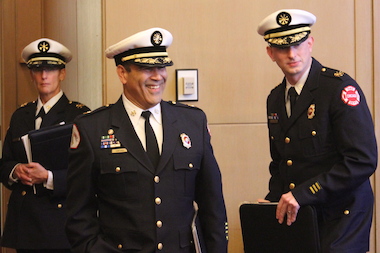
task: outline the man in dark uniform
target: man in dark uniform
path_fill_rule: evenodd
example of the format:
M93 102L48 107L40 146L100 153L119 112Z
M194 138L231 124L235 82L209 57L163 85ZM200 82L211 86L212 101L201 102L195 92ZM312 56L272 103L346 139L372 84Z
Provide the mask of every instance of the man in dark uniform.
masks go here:
M267 52L270 57L281 69L285 76L282 83L272 90L267 100L267 112L271 154L269 192L265 199L270 201L279 202L276 213L279 223L285 222L290 226L296 219L300 206L313 205L317 210L322 252L361 253L369 250L369 238L373 209L373 194L369 179L376 169L377 163L377 147L371 115L361 88L350 76L342 72L325 67L311 56L314 39L310 35L310 27L316 20L314 15L306 11L290 9L277 11L265 18L258 27L258 32L268 43Z
M70 102L61 89L61 82L65 77L66 73L65 66L72 58L71 52L60 43L50 39L42 38L31 43L22 50L22 57L30 70L31 77L35 84L39 95L37 100L23 105L13 113L4 143L0 172L2 184L12 191L8 205L6 221L0 246L17 249L17 252L34 252L45 253L70 252L70 246L65 234L64 227L66 216L66 205L65 201L66 191L66 171L52 168L45 168L37 162L28 162L27 155L21 138L32 130L60 124L69 123L73 121L75 117L89 110L85 105L75 102Z
M166 67L173 64L165 49L172 43L172 34L163 28L152 28L133 35L108 48L105 55L109 58L114 58L118 75L123 87L123 94L115 104L101 108L79 118L75 122L69 159L68 184L68 210L67 233L73 252L120 252L151 253L155 252L182 253L206 252L211 253L227 253L227 228L226 213L222 190L220 170L214 157L204 112L197 108L171 102L162 101L162 95L166 84L167 74ZM198 237L193 233L194 203L198 204L197 229Z

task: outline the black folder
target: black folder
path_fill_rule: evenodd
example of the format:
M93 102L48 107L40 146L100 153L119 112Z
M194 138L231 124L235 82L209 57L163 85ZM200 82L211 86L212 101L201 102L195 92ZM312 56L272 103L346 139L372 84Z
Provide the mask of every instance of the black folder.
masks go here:
M296 220L291 226L287 226L286 220L281 224L279 224L275 216L277 205L272 203L265 204L263 203L246 203L241 205L239 209L244 249L244 253L298 253L302 252L313 253L319 253L320 251L319 236L316 211L314 207L310 206L305 206L300 208Z
M31 151L32 155L32 161L40 163L44 167L49 170L62 170L67 169L68 165L68 154L71 138L73 124L65 124L61 125L56 125L35 130L29 132L28 135L30 142Z

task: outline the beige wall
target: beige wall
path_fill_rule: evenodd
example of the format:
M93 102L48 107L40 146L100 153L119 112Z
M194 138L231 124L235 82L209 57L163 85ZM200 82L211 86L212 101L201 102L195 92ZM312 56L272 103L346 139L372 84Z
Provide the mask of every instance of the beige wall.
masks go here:
M274 0L206 0L181 1L171 0L96 0L47 0L2 0L2 64L1 78L2 96L2 125L6 127L17 104L36 98L32 86L25 86L29 79L15 59L26 43L43 35L62 41L78 56L68 66L68 77L64 88L74 100L78 100L94 108L104 103L114 103L121 94L121 85L116 76L114 62L102 56L105 48L138 31L156 26L165 28L172 32L175 40L168 50L175 66L168 68L169 78L164 98L168 100L175 100L175 69L197 68L199 72L199 102L190 102L201 108L207 113L212 136L212 142L222 173L230 230L230 253L243 253L238 208L242 201L254 201L267 193L269 153L266 122L265 101L270 90L282 80L282 73L266 54L264 41L256 32L257 24L269 13L282 8L298 8L307 10L317 15L317 22L312 29L312 34L315 38L314 56L325 65L345 71L356 79L363 88L375 119L377 133L380 128L379 102L374 103L379 93L380 74L373 70L379 69L380 55L379 50L380 0L289 0L285 2ZM376 249L375 239L380 240L379 234L375 238L373 229L371 252L380 252L380 246ZM7 60L7 67L5 72L4 59L11 59L12 64ZM376 195L380 193L375 187Z

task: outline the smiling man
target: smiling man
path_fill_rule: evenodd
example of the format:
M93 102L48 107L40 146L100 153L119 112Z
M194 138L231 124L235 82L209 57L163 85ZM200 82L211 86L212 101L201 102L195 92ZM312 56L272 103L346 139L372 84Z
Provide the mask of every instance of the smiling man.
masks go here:
M377 164L377 147L371 114L366 103L365 97L359 85L347 74L324 66L311 56L314 40L310 35L311 27L316 22L316 17L307 11L292 9L278 10L266 17L258 26L258 32L268 44L267 49L268 56L279 66L285 76L281 84L273 89L267 99L267 112L271 154L269 192L265 199L269 201L278 202L276 217L280 223L286 222L289 226L296 221L299 208L306 205L315 206L318 214L321 248L323 253L363 253L369 250L369 234L371 225L374 200L369 178L375 171Z
M69 162L68 183L69 195L67 234L72 246L72 252L124 252L149 253L158 252L195 253L198 246L195 242L192 224L196 212L193 206L198 206L197 229L202 251L210 253L227 253L227 224L220 171L212 150L205 114L200 109L173 102L161 101L168 75L165 67L174 65L166 50L172 43L172 34L163 28L152 28L133 35L106 49L106 57L115 59L117 76L123 85L123 94L115 104L101 108L78 119L73 132Z

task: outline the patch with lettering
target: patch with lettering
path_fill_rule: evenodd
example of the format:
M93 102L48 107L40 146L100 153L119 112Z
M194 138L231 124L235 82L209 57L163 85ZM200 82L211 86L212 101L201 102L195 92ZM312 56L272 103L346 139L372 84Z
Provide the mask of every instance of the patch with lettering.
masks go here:
M360 95L356 88L353 86L349 85L344 88L341 93L341 98L344 103L350 106L356 106L360 104Z

